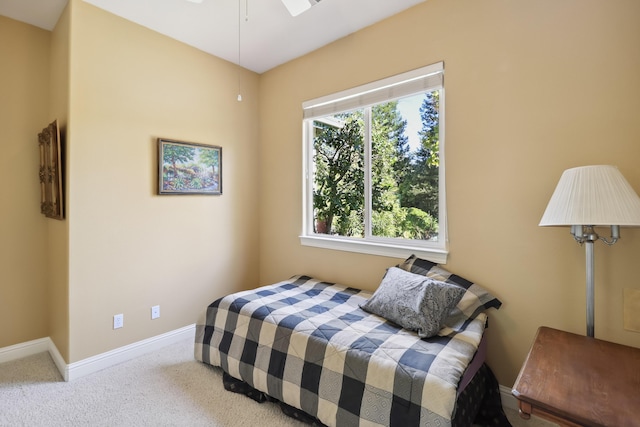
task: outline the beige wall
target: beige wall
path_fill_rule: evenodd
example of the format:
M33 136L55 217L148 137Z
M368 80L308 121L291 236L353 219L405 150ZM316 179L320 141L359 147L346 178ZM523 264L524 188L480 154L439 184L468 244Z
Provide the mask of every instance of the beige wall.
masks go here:
M70 362L75 361L193 323L213 298L257 283L257 156L257 75L243 71L244 102L236 102L239 68L231 64L110 14L79 0L71 0L70 96L68 173ZM223 146L223 196L157 196L157 144L158 137ZM124 328L113 331L112 315L124 313ZM161 305L161 317L152 322L149 311L153 305Z
M52 121L48 113L49 59L50 32L0 16L0 121L0 180L1 184L0 199L0 304L0 348L22 342L47 336L46 270L46 219L40 212L40 190L38 174L39 154L37 134Z
M194 323L210 301L232 291L256 286L258 274L257 186L258 156L257 75L107 13L79 0L70 0L53 33L0 17L0 40L16 40L0 46L1 61L13 66L0 68L2 145L0 177L18 185L4 186L0 225L0 322L0 348L50 335L66 361L70 363ZM157 196L157 142L158 137L223 146L223 196ZM46 220L39 212L39 201L37 132L56 117L61 124L66 144L66 220ZM112 316L124 313L124 329L112 330ZM151 322L150 311L152 305L161 305L161 317ZM239 73L242 77L243 103L236 102Z
M68 249L69 221L47 220L47 268L48 326L48 334L65 360L69 360L69 304L68 277L69 253ZM50 56L51 60L50 85L50 116L57 118L61 133L61 138L65 146L69 138L67 130L69 107L69 58L70 36L70 8L66 7L52 33ZM66 184L68 180L64 179L65 187L64 193L68 195L68 188ZM69 207L65 206L65 214ZM63 155L67 151L63 148ZM66 158L62 161L67 164Z
M300 273L374 290L387 267L400 260L299 246L301 223L301 102L442 60L446 69L446 148L450 249L449 269L485 286L504 301L502 310L490 313L489 362L503 385L511 386L539 324L584 333L584 250L572 242L567 229L544 229L536 226L563 169L584 164L608 163L618 165L632 185L640 192L640 123L637 119L640 108L640 4L630 0L611 4L594 0L519 2L489 0L485 2L432 0L259 76L104 12L79 0L72 0L52 34L0 17L0 39L16 42L0 45L0 59L13 67L0 67L2 101L0 109L3 154L0 158L0 178L20 185L3 187L0 215L0 323L0 347L50 335L69 363L193 323L205 304L228 291L268 283ZM156 137L222 145L224 192L223 196L156 196ZM598 244L596 251L596 336L639 347L640 335L622 329L622 288L637 288L635 259L640 249L640 230L623 230L622 241L610 248ZM35 135L54 115L64 123L67 142L67 221L48 220L39 214L37 176L29 171L38 160ZM243 103L235 101L239 71L246 83ZM125 328L112 331L112 315L125 314ZM150 306L161 304L161 319L150 321Z
M451 256L446 268L485 286L504 302L502 310L489 313L489 363L502 385L512 385L538 326L546 325L583 334L585 326L584 280L584 249L573 242L566 228L538 228L538 223L563 169L586 164L615 164L640 193L640 78L640 3L633 1L604 2L595 0L516 2L504 0L472 1L430 0L407 11L260 76L261 173L260 282L264 284L300 273L369 289L375 289L386 269L400 260L299 246L298 236L301 230L301 102L440 61L445 61L446 115L446 176ZM612 248L596 245L596 336L639 347L640 334L622 330L622 288L639 288L636 257L640 250L640 229L623 229L622 241Z

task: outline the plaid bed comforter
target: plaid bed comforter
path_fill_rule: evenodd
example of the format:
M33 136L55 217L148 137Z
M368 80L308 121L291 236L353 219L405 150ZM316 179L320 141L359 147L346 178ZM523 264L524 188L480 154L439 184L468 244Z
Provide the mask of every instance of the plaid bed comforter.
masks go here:
M249 291L239 292L217 300L208 307L196 330L195 357L202 362L220 367L230 375L287 404L300 409L330 426L450 426L456 400L456 389L464 371L478 347L486 322L484 312L459 332L441 331L442 335L425 340L418 336L359 308L371 295L367 292L315 280L306 276L297 276L285 281Z

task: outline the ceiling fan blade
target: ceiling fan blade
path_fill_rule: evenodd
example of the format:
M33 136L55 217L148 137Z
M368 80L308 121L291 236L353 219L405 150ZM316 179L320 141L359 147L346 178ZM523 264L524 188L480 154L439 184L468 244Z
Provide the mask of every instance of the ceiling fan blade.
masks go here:
M318 3L319 0L281 0L289 12L294 17L304 12L309 9L314 5Z

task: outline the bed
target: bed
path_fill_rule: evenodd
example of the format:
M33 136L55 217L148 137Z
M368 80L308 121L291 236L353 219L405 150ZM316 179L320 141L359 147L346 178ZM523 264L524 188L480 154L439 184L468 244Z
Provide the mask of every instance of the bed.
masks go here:
M500 308L501 303L478 285L450 273L435 264L412 256L403 263L389 269L375 294L342 285L324 282L308 276L298 276L253 290L238 292L216 300L207 307L196 327L195 356L198 361L223 369L227 389L277 401L293 415L319 425L338 426L431 426L470 425L477 415L489 382L495 381L484 361L484 331L487 324L487 308ZM411 293L418 287L424 297L425 282L433 289L436 282L440 293L426 297L429 312L446 310L435 321L438 328L402 324L412 317L401 299L420 300ZM425 307L418 305L418 322L422 322ZM444 288L454 295L452 299L442 298ZM371 304L381 302L382 309ZM400 306L399 314L392 312Z

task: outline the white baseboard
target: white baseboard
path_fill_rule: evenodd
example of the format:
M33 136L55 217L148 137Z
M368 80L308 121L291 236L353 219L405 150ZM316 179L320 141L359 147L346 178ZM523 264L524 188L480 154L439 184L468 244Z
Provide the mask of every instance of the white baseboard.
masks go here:
M512 395L511 388L501 385L499 387L501 396L502 406L517 411L518 411L517 399Z
M188 338L194 338L195 334L195 323L188 326L153 337L122 347L67 365L63 372L61 371L65 381L70 381L132 359L174 343L181 341Z
M122 347L67 365L52 340L48 337L0 349L0 363L23 358L31 355L48 351L65 381L71 381L148 353L169 345L195 336L195 323L179 329L156 336Z
M66 382L68 379L65 375L65 371L67 366L66 362L58 350L53 341L48 337L47 339L49 344L47 349L57 368L60 373L63 377Z
M49 342L51 341L48 337L29 341L24 343L13 345L8 347L0 348L0 363L8 362L30 356L36 354L48 351L49 349Z

